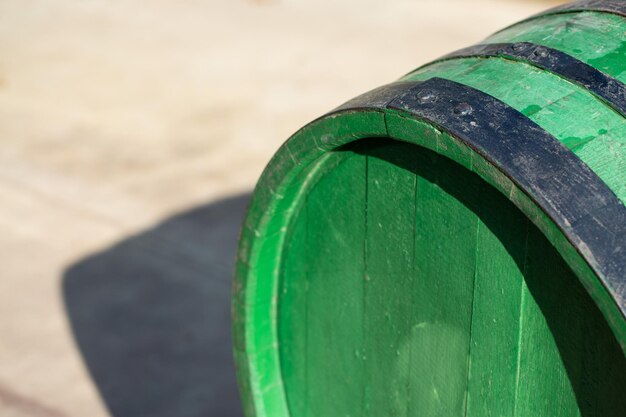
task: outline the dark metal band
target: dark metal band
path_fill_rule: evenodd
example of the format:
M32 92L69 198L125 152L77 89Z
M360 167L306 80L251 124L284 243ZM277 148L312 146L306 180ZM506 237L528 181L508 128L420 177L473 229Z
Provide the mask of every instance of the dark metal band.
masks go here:
M565 53L555 49L544 46L526 42L519 43L505 43L476 45L456 51L441 58L435 62L458 58L485 57L499 57L510 58L526 62L536 67L549 71L585 88L601 99L618 112L626 117L626 84Z
M595 272L626 317L626 208L607 185L572 152L551 135L521 113L490 95L462 84L439 78L433 78L423 82L401 82L382 87L348 102L335 111L367 109L396 109L431 123L448 132L481 155L505 174L549 216Z
M583 0L579 1L576 1L552 8L529 17L504 28L495 33L500 33L518 25L524 23L543 17L567 13L586 12L598 12L612 14L626 17L626 1L622 0Z
M549 15L573 12L577 12L592 11L608 13L624 16L626 16L626 3L622 0L583 0L579 1L576 1L552 8L532 16L530 19Z

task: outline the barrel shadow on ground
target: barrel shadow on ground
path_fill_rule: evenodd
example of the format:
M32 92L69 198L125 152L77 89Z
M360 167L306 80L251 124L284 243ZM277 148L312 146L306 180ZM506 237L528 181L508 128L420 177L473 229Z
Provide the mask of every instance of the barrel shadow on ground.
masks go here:
M231 278L239 229L250 194L243 194L202 206L169 218L152 228L124 240L69 267L64 274L62 290L69 320L78 346L97 388L113 417L189 417L212 416L237 417L242 415L236 384L231 348L230 323Z

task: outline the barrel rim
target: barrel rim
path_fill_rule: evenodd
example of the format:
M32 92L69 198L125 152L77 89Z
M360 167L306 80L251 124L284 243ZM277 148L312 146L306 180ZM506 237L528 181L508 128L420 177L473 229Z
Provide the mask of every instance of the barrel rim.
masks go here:
M381 138L404 141L429 149L458 163L478 175L508 197L542 232L554 246L578 277L602 312L622 347L626 352L626 322L624 318L624 298L619 296L608 286L589 257L589 248L569 236L563 222L559 224L534 197L515 182L511 175L460 137L439 124L413 113L405 106L407 99L413 100L425 83L403 81L387 85L360 96L304 127L285 143L270 162L256 187L241 235L234 285L233 318L233 330L238 377L247 416L275 416L288 415L277 344L277 303L276 294L281 253L287 226L293 213L290 208L306 189L306 175L299 177L303 184L295 184L296 172L307 173L322 156L348 143L367 138ZM432 84L426 84L427 89L434 88Z

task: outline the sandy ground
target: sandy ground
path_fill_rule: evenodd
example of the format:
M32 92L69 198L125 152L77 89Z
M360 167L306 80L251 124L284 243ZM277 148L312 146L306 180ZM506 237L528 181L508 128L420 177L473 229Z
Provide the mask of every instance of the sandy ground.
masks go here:
M238 226L251 188L271 154L298 127L356 94L395 79L428 60L480 40L498 28L559 2L523 1L448 1L300 0L235 1L2 0L0 10L0 415L8 417L38 416L142 417L240 416L230 356L229 322L229 283Z

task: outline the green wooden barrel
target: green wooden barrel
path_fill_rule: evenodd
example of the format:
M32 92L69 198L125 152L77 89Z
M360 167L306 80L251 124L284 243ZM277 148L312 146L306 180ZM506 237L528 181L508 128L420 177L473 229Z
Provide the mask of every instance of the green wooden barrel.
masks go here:
M411 72L398 81L366 93L302 128L279 149L258 183L243 228L237 262L233 301L235 353L246 416L297 417L371 416L468 417L622 417L626 415L626 51L626 2L586 1L551 10L496 33L481 45L462 50Z

